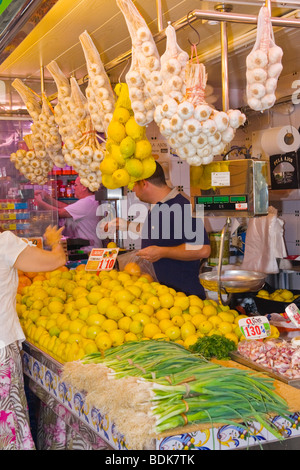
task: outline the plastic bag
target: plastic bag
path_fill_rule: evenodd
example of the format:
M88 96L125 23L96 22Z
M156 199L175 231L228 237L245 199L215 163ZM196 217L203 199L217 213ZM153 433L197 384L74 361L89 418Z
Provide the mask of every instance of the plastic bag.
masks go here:
M247 88L247 100L249 107L256 111L263 111L272 107L276 100L275 92L277 87L277 82L283 67L281 62L283 53L282 49L275 44L274 36L268 7L262 7L259 12L257 30L257 35L255 44L252 50L246 59L246 63L247 69L246 74Z
M154 281L158 281L157 280L153 265L152 263L139 257L136 254L138 250L133 250L118 256L117 261L118 261L119 271L123 271L125 266L129 263L135 263L140 267L141 271L141 273L146 273L150 275L153 279Z
M115 97L109 79L102 62L98 51L87 31L86 31L79 36L79 37L84 53L86 61L89 78L88 86L86 89L86 94L89 110L94 127L99 132L106 132L108 125L111 120L115 104Z
M268 274L279 272L277 258L284 258L287 254L284 239L283 221L277 217L277 210L271 206L267 216L250 218L246 234L244 259L240 268L251 271L256 271Z

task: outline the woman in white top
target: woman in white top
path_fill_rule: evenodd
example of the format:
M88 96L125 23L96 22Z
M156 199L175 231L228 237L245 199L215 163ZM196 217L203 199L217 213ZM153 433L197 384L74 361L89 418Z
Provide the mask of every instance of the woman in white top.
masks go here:
M16 296L18 285L18 271L43 272L54 270L64 265L66 261L65 253L60 243L62 228L58 230L54 227L48 227L44 235L46 244L51 246L51 252L29 245L27 241L16 236L12 232L0 230L0 450L26 450L35 449L30 430L27 405L24 387L22 365L20 353L21 345L25 338L16 311Z

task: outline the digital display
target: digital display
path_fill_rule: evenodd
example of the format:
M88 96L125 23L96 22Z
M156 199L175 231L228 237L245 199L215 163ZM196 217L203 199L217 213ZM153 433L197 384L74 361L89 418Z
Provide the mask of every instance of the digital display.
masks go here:
M246 202L246 196L231 196L230 198L230 202L236 203L241 202Z
M229 197L227 196L216 196L213 198L214 202L215 203L229 203Z

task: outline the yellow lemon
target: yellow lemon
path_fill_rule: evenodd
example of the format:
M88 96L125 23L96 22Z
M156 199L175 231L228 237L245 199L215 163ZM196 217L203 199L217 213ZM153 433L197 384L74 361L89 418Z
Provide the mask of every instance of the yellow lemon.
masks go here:
M136 335L137 335L143 332L143 328L144 328L143 324L139 321L134 319L130 325L130 332L135 334Z
M97 313L90 315L86 320L86 324L90 326L94 325L101 326L106 319L106 317L102 314Z
M174 328L175 326L173 322L169 319L163 319L161 320L160 320L158 325L160 329L164 334L168 328Z
M145 304L140 306L140 312L143 313L147 314L149 317L153 315L154 313L154 307L151 305Z
M171 308L174 304L174 297L170 293L166 293L159 296L159 300L162 308Z
M152 146L150 142L146 139L142 139L136 142L135 153L135 157L142 160L142 159L151 157L152 155Z
M58 301L53 301L48 304L48 310L52 313L62 313L64 310L64 304Z
M202 322L201 322L198 327L199 331L203 334L206 334L210 332L213 327L213 325L210 321L206 320Z
M82 341L82 336L78 333L72 333L68 336L67 341L67 342L71 344L76 343L78 344L79 343Z
M80 331L85 324L83 321L77 319L72 321L71 321L69 326L69 330L71 334L74 333L80 333Z
M239 340L238 336L234 333L232 332L228 332L230 333L226 333L225 336L228 339L232 341L237 345L238 345L239 341Z
M199 306L195 305L190 306L188 310L188 313L193 316L198 314L202 314L202 310Z
M88 326L85 330L85 327L83 327L83 329L84 331L81 330L86 338L91 339L95 339L98 334L102 331L102 329L100 325L90 325L92 326Z
M90 303L87 298L88 297L81 296L83 297L81 297L77 299L76 298L75 305L76 309L80 310L83 307L89 306L90 304Z
M111 305L115 304L114 303L112 299L107 297L103 297L105 298L100 299L98 303L97 304L98 312L101 314L105 315L108 307Z
M231 333L233 329L233 324L228 322L222 321L217 327L220 332L224 335L228 333Z
M84 345L84 353L87 354L91 354L97 352L98 352L98 348L95 342L96 341L90 340Z
M155 316L159 321L165 319L169 319L170 317L170 313L168 309L167 308L163 308L157 311L156 310Z
M132 322L132 319L130 317L126 316L124 316L118 321L118 325L119 329L121 329L125 332L129 332L130 330L130 326Z
M106 334L105 334L97 335L95 339L95 343L97 347L100 351L104 351L112 347L112 340L107 332Z
M174 306L179 307L181 307L183 311L189 308L190 302L189 297L188 297L184 295L178 295L178 292L177 295L174 300Z
M136 314L139 313L140 309L138 305L133 304L129 304L124 310L124 314L129 317L131 317Z
M67 342L68 337L70 336L70 332L67 330L63 330L65 331L61 331L59 335L60 340L64 342Z
M127 135L131 137L136 141L142 139L142 138L145 134L145 129L136 122L133 116L129 118L125 125L125 130Z
M154 310L158 310L161 306L161 304L159 298L156 296L151 296L147 301L147 305L153 306Z
M138 314L133 315L132 320L141 322L142 324L143 325L147 325L145 324L150 323L150 318L147 314L139 312L140 313L136 313Z
M119 329L116 329L109 331L109 335L112 341L112 346L114 347L119 346L124 343L125 336L125 332L123 330Z
M179 306L174 306L169 309L170 317L173 318L174 316L178 316L182 315L183 311L181 307Z
M222 321L222 320L219 315L213 315L209 317L209 322L212 323L212 324L214 328L218 326Z
M92 291L86 297L89 303L93 305L97 305L97 304L102 297L103 297L101 293L102 292Z
M196 329L194 325L191 321L186 321L181 327L181 338L184 340L189 336L196 333Z
M112 305L110 306L109 306L106 312L106 317L113 320L117 321L124 316L121 309L116 305Z
M204 305L203 310L202 308L202 313L207 317L209 317L213 315L217 315L218 313L217 308L213 305Z
M195 334L189 336L185 339L183 344L185 348L189 349L189 347L197 342L198 338L199 337Z
M138 339L138 338L135 334L131 332L127 332L125 335L124 340L124 342L137 341Z
M233 323L235 319L235 317L232 313L226 312L219 312L218 315L221 319L222 321L226 322Z
M202 310L204 306L204 304L203 300L198 297L199 296L193 295L189 295L190 306L195 306L199 307Z
M181 327L184 323L185 322L183 317L181 316L183 315L177 315L173 316L171 320L175 326Z
M248 316L246 315L239 315L234 319L234 323L237 324L238 324L239 320L244 318L248 318Z
M197 329L201 323L205 321L206 321L206 316L201 313L199 313L193 316L192 315L191 321L194 325Z
M174 324L173 325L166 328L165 331L162 330L165 334L170 340L174 341L180 338L181 336L181 331L179 327Z
M106 319L102 324L101 326L103 330L104 331L109 332L114 329L117 329L118 327L118 325L116 321L112 319Z
M153 338L154 335L161 333L159 326L153 323L147 323L144 328L143 333L146 338Z

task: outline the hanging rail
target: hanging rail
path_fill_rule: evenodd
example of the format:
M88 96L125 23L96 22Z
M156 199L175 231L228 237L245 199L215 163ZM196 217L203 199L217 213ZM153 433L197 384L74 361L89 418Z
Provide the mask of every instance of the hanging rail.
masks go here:
M190 23L199 19L230 22L234 23L253 24L257 24L257 16L255 15L240 14L229 12L218 12L202 10L194 10L189 15L189 21ZM273 26L285 27L300 28L300 20L296 19L291 19L288 17L272 17L271 20ZM122 54L105 65L106 72L114 68L131 57L131 50ZM172 24L175 30L178 30L188 26L187 16L178 20ZM152 36L156 44L165 38L165 29Z

